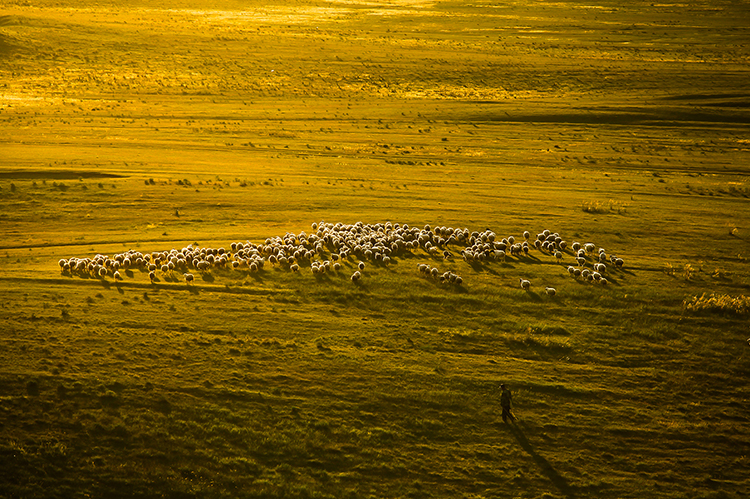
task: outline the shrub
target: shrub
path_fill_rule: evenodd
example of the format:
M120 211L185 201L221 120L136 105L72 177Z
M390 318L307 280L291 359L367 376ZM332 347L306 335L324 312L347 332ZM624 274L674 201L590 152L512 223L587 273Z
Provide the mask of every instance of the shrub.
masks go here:
M748 315L750 312L750 297L742 295L734 297L729 295L717 295L713 293L708 297L704 292L700 297L694 296L684 300L683 304L686 310L693 312L703 312L726 313L737 315Z
M581 208L585 213L603 214L612 213L621 214L626 212L627 204L609 199L609 202L593 201L582 201Z

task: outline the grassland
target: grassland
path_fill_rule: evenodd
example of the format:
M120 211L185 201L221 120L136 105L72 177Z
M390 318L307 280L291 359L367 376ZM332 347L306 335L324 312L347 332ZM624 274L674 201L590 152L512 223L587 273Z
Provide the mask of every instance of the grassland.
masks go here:
M0 497L481 497L742 498L750 496L747 378L750 374L748 314L750 237L750 89L747 2L646 3L508 2L210 2L77 2L35 0L6 4L0 18ZM359 287L343 275L265 269L258 273L215 271L189 286L133 272L120 283L61 275L58 258L212 245L300 232L319 222L391 222L491 229L504 236L551 229L569 240L591 241L626 260L607 288L578 283L552 258L540 256L482 265L431 257L421 251L396 258L390 267L369 266ZM416 273L420 261L463 275L463 286L443 286ZM513 389L517 425L500 421L497 387L503 381ZM518 287L519 276L534 282L528 294ZM553 299L542 293L545 284L559 290Z

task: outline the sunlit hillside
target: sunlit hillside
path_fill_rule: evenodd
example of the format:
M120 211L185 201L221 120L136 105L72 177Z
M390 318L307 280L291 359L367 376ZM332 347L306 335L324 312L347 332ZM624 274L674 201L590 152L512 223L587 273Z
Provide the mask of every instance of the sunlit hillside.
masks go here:
M3 4L0 19L0 497L147 497L744 498L750 496L747 380L750 373L750 88L749 3L724 1L679 3L624 2L258 1L28 1ZM517 422L502 422L499 384L510 387Z

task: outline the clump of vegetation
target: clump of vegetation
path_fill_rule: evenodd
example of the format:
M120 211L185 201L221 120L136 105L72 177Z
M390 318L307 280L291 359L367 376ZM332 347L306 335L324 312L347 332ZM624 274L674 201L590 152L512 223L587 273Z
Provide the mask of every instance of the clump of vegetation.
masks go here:
M695 268L690 264L685 264L684 269L684 276L687 281L691 280L695 273Z
M737 315L746 315L750 314L750 297L742 295L738 296L732 296L725 294L718 295L713 293L710 296L703 293L700 297L696 296L684 300L683 304L686 310L693 312L726 313Z
M664 271L666 275L670 276L674 276L675 269L674 268L669 262L666 262L664 266Z
M594 201L582 201L581 208L585 213L602 214L610 214L608 213L622 214L626 212L628 204L616 201L610 199L608 202Z

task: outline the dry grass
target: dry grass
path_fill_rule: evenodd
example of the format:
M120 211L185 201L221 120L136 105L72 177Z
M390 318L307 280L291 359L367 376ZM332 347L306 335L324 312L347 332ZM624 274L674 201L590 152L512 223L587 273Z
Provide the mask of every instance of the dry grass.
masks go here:
M747 470L750 359L746 352L747 314L734 296L750 284L742 220L750 220L747 198L748 135L746 13L742 2L634 5L607 1L586 9L564 2L502 5L495 2L309 2L281 6L253 0L155 2L32 0L7 4L0 23L0 497L433 497L750 498ZM306 230L317 221L406 223L491 228L503 237L548 229L572 241L591 242L625 259L624 269L609 268L606 287L570 278L571 252L561 262L538 251L502 263L474 262L418 254L397 256L389 267L368 266L359 287L345 277L268 269L256 273L210 272L190 285L135 272L120 283L61 275L58 258L180 248L189 244L220 246ZM503 381L513 389L518 426L498 422L497 386ZM462 286L444 286L416 274L418 261L462 275ZM532 279L528 293L518 288L519 277ZM558 290L553 300L542 292L546 284ZM701 269L722 269L713 279Z
M700 296L694 296L685 300L683 304L686 310L698 313L704 312L715 313L725 313L742 316L750 314L750 297L742 295L736 296L732 296L725 294L716 294L712 293L708 295L705 293Z

